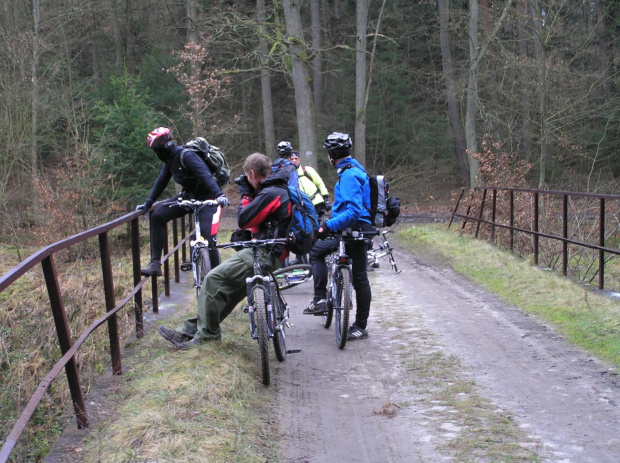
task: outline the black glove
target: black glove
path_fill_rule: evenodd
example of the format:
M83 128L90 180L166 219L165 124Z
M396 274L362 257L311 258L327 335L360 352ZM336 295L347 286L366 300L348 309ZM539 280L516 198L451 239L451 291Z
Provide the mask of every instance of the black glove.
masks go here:
M233 242L244 241L248 241L252 239L252 235L250 230L244 229L237 229L231 234L230 241Z
M224 207L229 206L230 204L230 203L226 196L223 195L218 197L217 196L216 201L217 201L219 206Z
M246 175L245 174L235 179L235 183L237 184L241 195L252 196L255 190L248 180Z
M329 230L326 225L325 222L321 222L321 224L319 226L317 234L317 239L324 239L328 236Z
M147 213L148 212L148 208L147 208L146 204L141 204L136 206L136 211L140 211L142 214L143 215Z

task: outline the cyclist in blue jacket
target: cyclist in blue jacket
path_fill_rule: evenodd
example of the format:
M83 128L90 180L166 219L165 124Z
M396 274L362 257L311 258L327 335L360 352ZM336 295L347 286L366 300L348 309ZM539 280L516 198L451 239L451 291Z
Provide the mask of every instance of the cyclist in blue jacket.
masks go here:
M348 228L359 231L373 231L370 215L370 184L365 170L361 164L351 157L352 143L348 134L334 132L327 137L323 145L327 151L330 162L337 170L339 179L334 188L334 200L332 208L332 218L326 221L319 229L319 239L311 251L310 256L314 281L314 297L308 308L304 309L304 314L321 315L327 310L326 304L327 268L325 259L337 244L337 239L324 239L330 231L342 231ZM347 252L352 260L352 276L357 302L356 318L347 335L347 341L368 338L367 324L372 296L367 273L367 244L363 241L352 241L347 243Z

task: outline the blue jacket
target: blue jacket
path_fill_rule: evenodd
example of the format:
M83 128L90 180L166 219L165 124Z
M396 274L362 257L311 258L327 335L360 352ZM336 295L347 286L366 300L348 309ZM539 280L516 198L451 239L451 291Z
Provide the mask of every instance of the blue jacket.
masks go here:
M334 200L332 208L332 218L326 221L327 228L332 231L340 231L344 230L348 227L353 227L359 221L371 224L370 217L370 186L367 174L363 167L357 160L350 158L344 158L337 164L339 180L335 186L334 193ZM350 163L354 168L346 168Z

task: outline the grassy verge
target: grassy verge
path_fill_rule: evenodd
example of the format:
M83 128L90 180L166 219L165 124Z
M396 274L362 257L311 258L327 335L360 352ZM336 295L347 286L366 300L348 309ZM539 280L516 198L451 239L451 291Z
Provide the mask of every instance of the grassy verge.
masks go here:
M112 462L154 461L249 462L273 461L274 442L268 438L273 432L269 420L264 419L270 399L271 390L262 386L258 379L255 365L256 343L251 340L247 331L247 315L236 309L223 326L226 331L223 342L214 342L186 352L176 350L152 330L135 345L135 352L125 359L126 367L120 396L107 406L110 416L92 434L84 450L84 461ZM195 306L191 302L186 312L164 322L166 326L177 326L187 314L195 315Z
M511 303L530 313L536 314L556 327L557 331L570 340L600 358L611 362L617 367L620 363L620 309L618 301L597 293L555 273L534 267L531 263L522 260L485 242L459 235L455 230L448 231L446 224L414 226L399 230L398 239L400 244L432 260L440 260Z

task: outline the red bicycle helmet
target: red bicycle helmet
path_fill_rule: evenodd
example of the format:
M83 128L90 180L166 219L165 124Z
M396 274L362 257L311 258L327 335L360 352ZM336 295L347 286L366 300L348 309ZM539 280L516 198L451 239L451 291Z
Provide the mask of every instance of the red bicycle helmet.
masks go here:
M173 137L170 129L165 127L159 127L150 132L147 137L146 144L148 148L156 149L157 148L165 148L168 142L172 142L171 141Z

